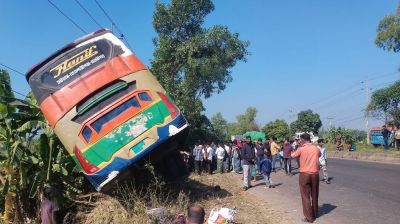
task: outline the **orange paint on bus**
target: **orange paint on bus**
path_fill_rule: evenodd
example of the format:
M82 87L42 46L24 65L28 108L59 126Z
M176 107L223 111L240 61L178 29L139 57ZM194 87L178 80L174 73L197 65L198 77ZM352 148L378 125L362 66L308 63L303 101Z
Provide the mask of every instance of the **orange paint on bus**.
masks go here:
M59 119L60 119L78 103L93 92L105 85L111 82L127 75L138 71L147 69L145 65L141 63L137 57L133 55L130 55L126 57L119 56L112 59L94 69L83 76L78 78L49 97L44 100L40 105L40 107L44 115L52 127L54 128Z

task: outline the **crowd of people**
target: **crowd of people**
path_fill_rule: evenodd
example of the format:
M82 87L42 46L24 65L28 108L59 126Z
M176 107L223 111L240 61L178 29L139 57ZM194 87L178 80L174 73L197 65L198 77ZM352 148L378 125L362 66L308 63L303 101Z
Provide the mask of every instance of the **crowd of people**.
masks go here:
M292 169L293 171L292 162L296 163L298 169L299 165L299 158L292 158L291 153L297 150L301 145L300 139L291 140L287 139L278 142L276 138L267 138L264 142L261 138L256 141L252 141L251 137L247 136L244 140L233 140L232 142L220 143L211 143L195 145L192 151L190 160L194 171L198 174L205 173L212 174L216 172L222 173L231 172L238 174L243 174L244 188L246 190L252 186L245 181L256 180L256 176L266 175L268 178L263 177L270 182L265 184L270 188L274 187L271 181L270 173L279 171L280 170L284 171L286 175L293 176ZM326 166L326 151L324 147L324 139L318 140L318 147L321 152L320 165L327 177ZM328 178L324 178L328 184L329 182Z
M383 145L385 150L387 150L391 147L396 147L398 151L399 149L400 151L400 131L395 125L389 124L387 125L383 125L382 128Z
M243 189L247 190L252 187L251 182L257 180L257 176L263 177L265 184L265 188L274 188L271 172L284 171L286 175L293 176L293 170L292 163L296 163L299 173L299 183L303 208L303 212L305 217L303 221L308 222L313 222L317 216L319 184L319 171L322 170L322 180L329 185L330 182L327 170L327 155L323 139L319 139L317 144L311 143L310 135L306 133L298 139L278 141L276 138L267 138L264 142L261 138L256 141L252 141L251 137L247 136L243 141L235 140L225 143L213 143L195 145L191 153L194 170L197 174L207 173L207 174L230 172L243 175Z

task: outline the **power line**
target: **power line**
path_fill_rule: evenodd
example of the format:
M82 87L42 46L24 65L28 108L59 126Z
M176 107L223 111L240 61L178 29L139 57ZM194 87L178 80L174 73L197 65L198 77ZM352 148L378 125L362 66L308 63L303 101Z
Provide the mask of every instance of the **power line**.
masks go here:
M85 34L89 33L86 31L81 27L72 19L67 15L59 8L50 0L47 1L60 13L72 23L80 30Z
M4 64L0 63L0 66L2 66L8 69L13 71L22 76L25 77L25 74L19 71Z
M122 39L123 39L130 49L132 49L132 48L129 43L128 39L126 38L121 30L113 20L110 16L100 4L97 0L94 0L95 2L98 6L108 19L111 23L112 25L112 29L114 26L120 35Z
M75 0L75 1L82 9L83 10L84 10L86 14L90 17L93 22L97 24L97 26L101 29L103 28L97 21L89 12L79 1L80 0Z
M307 106L319 104L322 102L324 102L328 99L334 98L337 97L337 96L349 91L350 90L354 89L354 84L352 84L347 87L342 89L342 88L337 91L336 92L325 97L323 97L313 102L301 105L295 106L297 108L301 108L297 110L300 110ZM386 73L382 75L375 76L367 80L373 80L385 77L390 76L399 72L397 71L394 72ZM280 117L284 117L289 112L285 112L281 114ZM330 100L330 102L337 101L335 100ZM352 92L350 94L353 94L353 90ZM348 93L344 95L348 95L349 93ZM326 103L322 104L325 105L326 105ZM376 72L375 74L377 74ZM357 95L359 95L358 93ZM292 110L293 112L293 109Z
M343 124L344 123L353 121L365 118L364 116L359 116L361 117L358 117L351 119L336 123L337 124Z
M396 72L392 72L385 74L377 76L372 77L374 78L372 78L366 80L370 81L378 79L385 77L392 76L394 74L398 74L398 71L394 71Z
M21 93L14 90L10 90L13 92L26 98L28 96L26 95Z

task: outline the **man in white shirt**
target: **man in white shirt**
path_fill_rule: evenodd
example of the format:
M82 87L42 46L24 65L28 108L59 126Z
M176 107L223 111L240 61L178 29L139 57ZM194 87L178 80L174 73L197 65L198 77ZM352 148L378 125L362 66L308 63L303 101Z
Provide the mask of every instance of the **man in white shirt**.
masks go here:
M326 158L327 160L327 155L326 150L324 146L324 141L323 139L319 139L318 142L318 148L320 149L321 155L319 159L320 165L323 172L323 177L322 181L324 181L328 184L330 184L330 183L327 171L327 163Z
M207 169L209 174L212 174L213 170L213 161L214 149L210 146L212 145L208 145L207 148Z
M225 150L222 146L222 144L218 144L218 146L216 150L217 162L217 170L221 173L223 173L224 166L223 165L225 154Z
M225 158L225 168L227 172L230 172L231 168L231 157L232 159L231 151L231 147L227 144L224 145L226 155Z

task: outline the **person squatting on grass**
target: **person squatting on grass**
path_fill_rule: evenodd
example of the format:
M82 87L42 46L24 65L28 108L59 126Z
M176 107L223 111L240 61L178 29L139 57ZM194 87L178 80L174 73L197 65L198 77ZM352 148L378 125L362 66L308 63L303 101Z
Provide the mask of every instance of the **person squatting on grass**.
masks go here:
M311 143L310 135L306 133L301 135L301 139L300 143L301 145L299 149L291 153L292 158L299 157L300 165L299 185L302 202L303 212L305 218L302 219L303 222L314 222L318 215L318 205L319 183L319 175L320 165L319 158L321 154L320 150L316 146Z
M324 181L328 184L330 184L329 178L327 170L327 157L326 148L324 146L324 139L319 139L318 142L318 147L321 153L321 155L319 159L320 165L321 170L322 168L323 173L323 177L322 181Z
M272 170L271 153L268 151L266 151L265 156L266 157L262 159L260 163L260 169L265 181L266 187L270 188L274 188L274 186L272 182L271 175Z
M183 214L178 214L173 222L173 224L203 224L205 220L205 212L203 208L199 206L193 206L189 207L187 212L187 216L186 216Z

